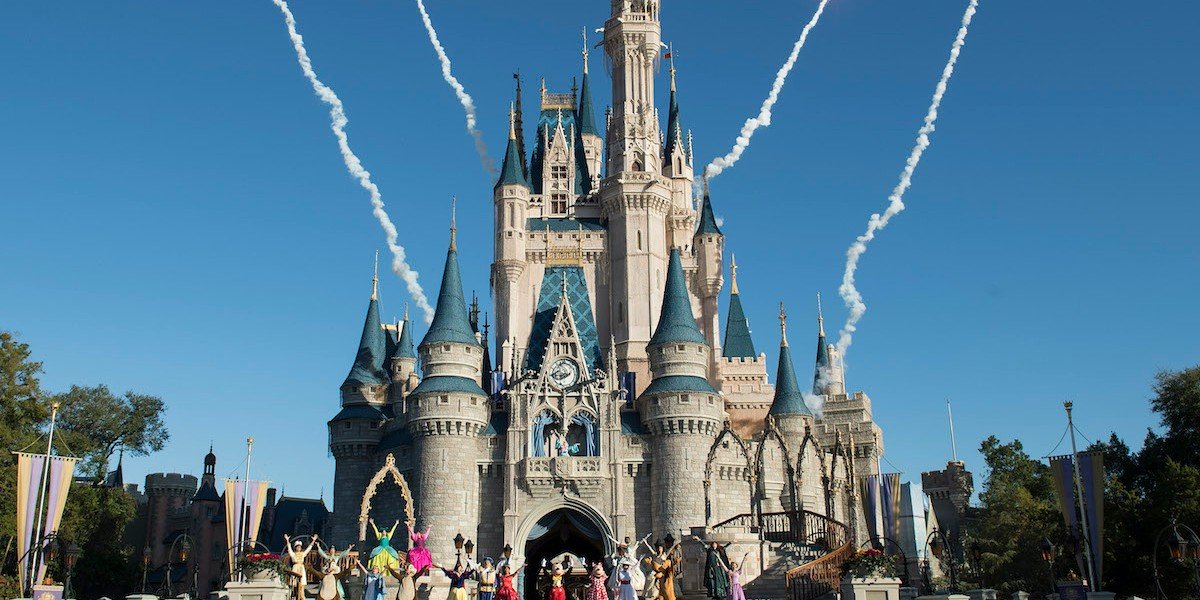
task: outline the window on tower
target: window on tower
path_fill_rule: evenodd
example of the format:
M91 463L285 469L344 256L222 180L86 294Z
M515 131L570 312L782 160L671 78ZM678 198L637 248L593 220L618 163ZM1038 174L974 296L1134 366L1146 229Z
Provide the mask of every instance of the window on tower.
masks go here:
M566 179L568 176L568 170L566 165L551 165L551 174L553 178L558 179Z
M567 211L567 194L563 193L553 193L551 196L551 212L557 214L565 214Z

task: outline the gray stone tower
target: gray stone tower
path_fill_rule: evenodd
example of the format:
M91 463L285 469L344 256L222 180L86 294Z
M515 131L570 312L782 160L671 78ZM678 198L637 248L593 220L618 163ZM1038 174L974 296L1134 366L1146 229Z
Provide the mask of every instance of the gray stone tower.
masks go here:
M724 420L724 408L720 396L707 379L711 350L697 325L688 296L679 249L671 249L662 310L657 329L648 346L649 359L653 380L640 397L638 403L643 423L653 439L653 469L652 503L654 531L661 535L672 534L690 530L705 513L704 463Z
M453 224L434 320L419 346L420 359L424 376L421 383L409 394L407 427L416 447L415 481L416 487L415 502L418 527L431 527L429 546L434 557L454 556L452 540L459 533L470 539L477 539L479 492L477 438L488 423L490 410L487 395L481 387L483 347L471 327L461 283Z

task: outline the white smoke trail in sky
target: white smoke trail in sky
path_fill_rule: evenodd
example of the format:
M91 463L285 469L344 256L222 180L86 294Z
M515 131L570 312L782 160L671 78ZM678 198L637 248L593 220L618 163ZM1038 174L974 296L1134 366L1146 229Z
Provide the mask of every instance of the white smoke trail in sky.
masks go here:
M787 60L777 73L771 91L761 106L758 116L746 120L734 145L730 152L724 156L715 158L705 169L704 175L710 179L717 176L727 168L732 167L740 158L749 145L752 137L757 129L771 125L773 107L776 103L788 76L798 58L798 54L805 44L810 32L819 21L829 0L822 0L813 16L803 29Z
M498 175L495 165L489 156L481 133L476 126L476 108L472 98L466 91L464 87L452 73L451 62L442 45L428 13L422 0L416 0L424 26L441 64L442 74L446 83L452 87L466 114L466 127L473 139L484 168L494 180Z
M272 0L284 15L288 32L297 55L299 64L305 76L310 82L317 96L330 107L331 126L347 169L369 193L374 215L385 232L387 245L393 256L392 269L405 282L409 293L420 308L424 311L427 323L432 321L434 311L418 281L418 274L406 261L406 251L398 242L397 229L385 211L380 191L359 159L350 148L345 128L348 123L343 104L334 91L318 79L304 45L303 39L296 29L296 21L285 0Z
M934 132L939 108L966 38L970 24L978 6L978 0L970 0L940 79L935 89L930 106L918 134L916 142L901 174L899 182L889 197L889 204L883 214L876 213L871 215L866 232L858 237L847 251L847 261L839 293L850 311L847 320L840 332L837 347L843 357L852 340L858 322L867 310L860 293L855 286L855 275L860 258L867 250L867 246L875 237L877 232L887 226L892 217L904 210L903 196L910 186L912 178L925 150L930 144L930 135Z

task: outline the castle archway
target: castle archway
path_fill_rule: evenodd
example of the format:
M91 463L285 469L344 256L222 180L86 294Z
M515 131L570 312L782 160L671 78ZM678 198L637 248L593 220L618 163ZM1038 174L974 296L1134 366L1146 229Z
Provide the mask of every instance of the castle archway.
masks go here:
M582 502L567 498L563 498L543 505L529 512L529 516L522 522L517 532L515 545L520 544L525 560L522 570L523 598L532 599L540 598L538 591L538 577L543 560L553 561L565 554L570 555L578 573L584 573L581 569L594 562L601 561L615 550L612 528L604 517L592 507Z

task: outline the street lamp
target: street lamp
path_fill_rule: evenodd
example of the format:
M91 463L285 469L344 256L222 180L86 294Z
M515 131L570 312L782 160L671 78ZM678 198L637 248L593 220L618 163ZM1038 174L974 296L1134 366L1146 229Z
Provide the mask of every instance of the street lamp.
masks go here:
M947 562L950 581L950 592L958 592L958 583L956 565L956 561L948 540L943 532L935 528L931 532L927 538L926 545L934 556L942 563L944 554L945 556L944 562Z
M461 562L461 557L464 546L465 539L459 531L453 540L456 551L457 561Z
M74 542L69 543L64 551L65 575L64 598L73 598L74 596L72 581L74 569L80 552L79 548Z
M1044 538L1041 543L1040 547L1042 560L1047 563L1048 570L1051 586L1051 594L1056 593L1057 589L1054 572L1054 562L1056 554L1056 548L1048 538Z
M468 560L473 551L475 546L472 540L469 539L465 542L464 547L465 552L468 556Z
M860 547L870 544L873 549L883 552L887 552L887 543L891 544L901 561L903 566L900 572L901 583L902 587L907 587L909 582L908 563L907 557L902 548L898 543L890 538L881 536L876 536L865 542Z
M168 557L165 566L164 597L171 597L173 593L173 585L171 579L171 573L176 562L183 563L185 570L185 577L187 570L187 560L192 546L190 537L185 533L175 538L168 550ZM179 560L174 560L177 556Z
M1193 529L1186 525L1180 524L1173 518L1168 526L1160 530L1156 537L1153 553L1153 573L1156 586L1156 600L1165 600L1166 596L1161 584L1157 558L1159 545L1164 543L1162 537L1169 529L1171 534L1166 543L1171 558L1178 563L1182 564L1190 560L1193 573L1193 592L1200 598L1200 538Z
M148 546L144 546L142 556L143 567L142 590L142 594L146 595L146 587L147 573L151 558L151 551Z

